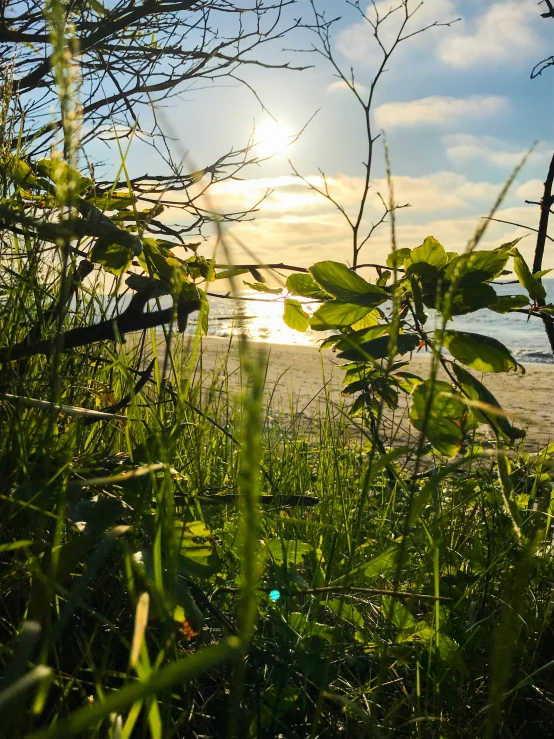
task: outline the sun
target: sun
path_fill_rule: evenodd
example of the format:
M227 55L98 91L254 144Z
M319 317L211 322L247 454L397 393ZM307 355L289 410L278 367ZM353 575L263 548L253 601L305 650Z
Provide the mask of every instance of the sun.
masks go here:
M265 122L256 128L254 138L262 157L271 157L283 153L293 141L293 136L289 127L285 124L279 121L270 120Z

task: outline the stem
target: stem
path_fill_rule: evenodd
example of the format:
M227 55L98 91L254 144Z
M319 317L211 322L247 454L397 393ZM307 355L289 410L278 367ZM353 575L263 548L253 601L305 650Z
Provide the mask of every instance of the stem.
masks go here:
M553 155L544 186L544 192L541 204L541 215L539 225L537 241L533 265L533 273L541 272L546 241L548 237L548 229L550 213L551 208L554 203L553 193L554 181L554 155ZM547 320L543 316L543 322L553 355L554 353L554 326L551 320ZM542 307L546 305L545 299L538 299L537 304Z

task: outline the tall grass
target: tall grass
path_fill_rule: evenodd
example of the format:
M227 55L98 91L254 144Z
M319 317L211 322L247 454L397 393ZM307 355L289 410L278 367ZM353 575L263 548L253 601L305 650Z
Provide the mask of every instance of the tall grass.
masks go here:
M99 346L58 356L63 404L94 410L130 394L125 421L69 416L57 410L30 407L15 399L2 401L2 601L3 725L8 736L228 736L291 736L525 736L550 727L552 660L552 560L544 537L544 511L529 504L547 478L533 476L528 455L509 462L521 479L516 495L523 527L538 529L533 549L522 548L504 504L495 462L477 446L467 446L463 459L450 467L428 458L426 475L413 480L413 466L404 467L402 456L368 473L372 441L352 431L352 422L334 408L332 397L312 409L311 429L289 415L267 421L258 370L246 385L247 406L236 396L237 376L228 377L223 360L218 373L191 372L188 354L177 340L169 347L157 333L117 346ZM22 339L56 298L54 273L38 268L32 243L18 240L17 270L5 270L0 336L3 347ZM4 366L3 387L15 397L48 398L51 368L45 358ZM67 325L83 322L99 294L92 293L66 317ZM135 371L153 358L152 380L134 395ZM139 610L143 611L143 640L135 663L130 659ZM285 506L279 496L318 497L318 506ZM256 504L256 478L263 496L275 496L273 504ZM186 397L182 378L191 375ZM543 453L544 471L552 463Z
M124 341L98 343L82 349L2 363L0 459L1 666L0 704L2 735L12 737L310 737L521 737L551 734L554 700L553 568L551 542L553 448L532 456L522 450L499 460L470 438L456 462L446 463L419 442L406 450L385 448L372 429L357 427L328 391L308 409L310 424L303 423L293 397L281 416L268 412L274 388L264 386L264 366L251 347L241 347L241 372L229 374L224 352L216 371L204 372L200 333L192 351L170 330L148 331ZM23 229L0 238L0 348L51 336L107 315L106 294L118 300L120 285L95 278L77 279L79 267L65 240L54 248ZM9 114L2 113L2 143L11 135ZM98 413L119 404L118 415L108 419ZM3 197L14 184L5 180Z

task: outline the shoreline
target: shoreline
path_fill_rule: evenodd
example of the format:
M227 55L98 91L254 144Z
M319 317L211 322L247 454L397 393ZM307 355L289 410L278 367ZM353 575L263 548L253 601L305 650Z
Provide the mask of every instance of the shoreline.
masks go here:
M319 350L319 346L312 344L276 342L269 340L255 339L248 337L249 344L257 346L264 346L280 348L280 347L292 349L309 350ZM212 341L229 343L230 341L236 343L239 338L237 334L226 336L210 335L202 337L202 341ZM529 360L519 360L515 357L516 361L519 361L525 367L529 366L548 367L554 371L554 356L550 362L544 362ZM193 338L194 334L183 334L184 341L190 342ZM431 358L429 353L415 354L414 356L420 358Z
M291 416L301 414L309 421L317 413L319 404L327 392L332 401L337 404L341 401L342 371L338 367L339 362L331 350L320 352L317 346L281 344L250 341L268 359L265 367L267 408L268 414ZM525 447L531 452L554 441L554 417L551 400L554 396L554 364L527 363L525 375L513 373L474 373L485 384L517 426L528 429ZM202 374L202 383L210 384L215 374L223 373L223 364L231 381L231 389L240 386L238 346L237 336L227 337L202 337L195 371ZM413 438L414 432L407 419L408 397L401 392L399 409L387 412L387 421L399 426L399 436ZM414 354L405 370L425 378L431 359L431 354ZM487 427L480 427L480 438L489 443L494 436ZM187 354L193 337L185 334L182 341L182 351Z

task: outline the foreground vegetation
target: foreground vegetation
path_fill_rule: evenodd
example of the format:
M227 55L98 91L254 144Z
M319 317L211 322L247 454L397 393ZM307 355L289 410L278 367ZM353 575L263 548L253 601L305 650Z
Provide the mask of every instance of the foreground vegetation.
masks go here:
M356 273L360 251L374 231L362 235L374 140L368 123L367 185L353 229L353 264L328 261L294 269L282 289L266 285L267 265L220 266L158 218L167 193L201 190L182 205L200 231L214 216L199 206L201 196L214 182L235 175L251 160L249 147L200 172L130 179L123 143L116 179L101 183L81 166L73 21L79 27L85 79L95 81L104 44L136 38L135 61L153 52L140 28L144 12L156 18L158 36L168 41L178 26L172 13L195 6L186 0L141 8L83 2L83 16L55 1L43 7L31 0L21 28L1 31L25 44L19 90L23 93L54 72L47 95L27 121L13 101L17 96L10 73L4 78L0 128L1 219L0 382L0 554L2 586L0 628L0 726L8 737L310 737L521 737L550 735L554 710L554 640L552 535L554 444L534 454L525 452L525 436L474 373L522 371L506 347L496 341L451 329L451 318L485 308L505 313L523 310L552 333L554 307L546 304L540 249L530 269L513 241L487 253L478 249L482 228L461 255L446 251L432 236L415 249L396 249L393 194L382 203L391 227L392 252L372 283ZM265 357L240 336L241 372L228 373L225 357L207 382L201 371L202 336L210 320L207 292L219 278L235 281L248 273L253 289L275 293L289 327L335 332L324 344L336 350L345 370L344 406L325 393L307 409L268 410L274 388L264 387ZM383 427L385 409L396 409L401 392L408 396L416 442L394 447ZM207 28L189 76L217 75L240 58L212 48ZM116 112L134 133L137 122L129 93L119 92L114 110L91 118L96 134ZM431 352L429 378L406 373L404 358L416 348ZM493 283L512 269L527 294L498 297ZM29 33L40 41L46 23L53 55L36 69ZM182 82L171 66L181 47L167 43L166 91ZM37 127L42 103L56 99L60 122ZM329 26L317 12L315 31L330 62ZM179 336L193 312L199 314L197 335L186 346ZM539 239L545 244L551 191L545 190ZM244 9L214 0L213 6L238 14L242 43ZM35 143L59 129L59 150ZM487 423L496 443L483 445L478 430ZM113 99L86 100L95 113ZM151 73L149 63L136 78L144 87ZM397 44L410 18L407 0L398 7L406 16ZM260 44L262 10L254 4ZM429 310L438 314L435 330L429 330ZM373 89L362 109L368 121ZM130 66L118 56L122 79ZM450 381L437 380L440 367Z
M50 359L34 357L5 370L1 461L2 467L2 723L8 736L351 736L528 736L533 730L547 735L551 724L554 635L550 528L553 449L511 457L508 481L494 458L469 439L455 462L443 461L428 448L383 452L329 400L313 413L312 428L304 431L289 413L276 420L265 415L261 392L263 369L253 348L245 346L244 395L237 399L224 369L204 388L177 340L166 354L164 339L153 333L113 349L101 344ZM35 285L23 268L2 311L2 345L36 321L49 284ZM87 410L30 407L27 398L43 398L56 377L63 383L63 405ZM129 402L112 421L93 414L123 398ZM94 300L88 295L70 321L81 323ZM505 486L511 486L519 527L505 501ZM146 367L148 381L137 391L136 366Z

